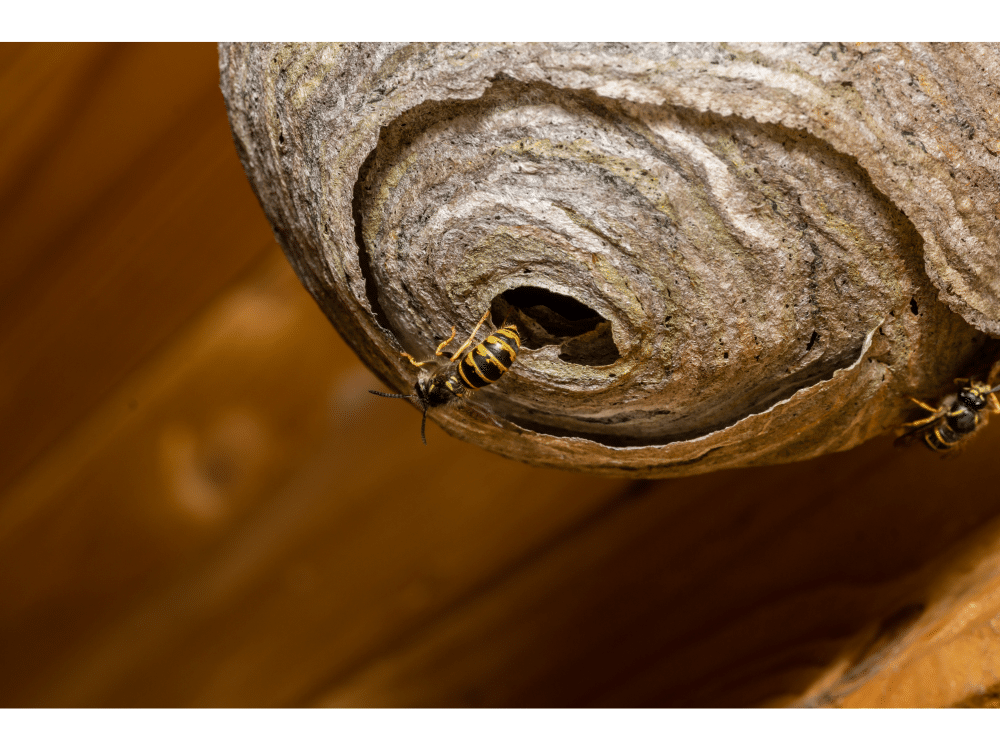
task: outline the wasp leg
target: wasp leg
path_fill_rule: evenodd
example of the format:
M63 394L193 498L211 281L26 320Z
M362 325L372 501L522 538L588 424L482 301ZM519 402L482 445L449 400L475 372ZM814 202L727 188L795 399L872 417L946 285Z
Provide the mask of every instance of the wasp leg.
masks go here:
M905 423L902 427L918 427L931 422L937 419L945 413L945 409L936 409L916 399L911 397L910 401L912 401L924 409L933 413L928 417L913 422Z
M909 399L927 411L932 412L936 414L944 411L943 409L932 407L921 401L912 397Z
M490 313L489 308L487 310L477 324L469 338L455 354L450 357L450 361L454 362L459 358L464 351L468 348L475 338L480 328L486 320Z
M409 360L411 364L417 367L421 367L429 363L426 362L417 362L411 355L404 351L400 351L399 355Z
M456 328L452 325L451 335L438 346L435 352L435 356L442 356L443 349L453 340L456 334Z
M995 392L990 392L988 399L992 412L1000 414L1000 402Z

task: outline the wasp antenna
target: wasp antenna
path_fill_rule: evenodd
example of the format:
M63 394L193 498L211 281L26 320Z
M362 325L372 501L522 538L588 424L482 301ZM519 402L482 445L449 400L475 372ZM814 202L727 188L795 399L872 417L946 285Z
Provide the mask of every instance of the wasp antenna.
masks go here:
M421 434L422 440L424 445L427 445L425 434L426 419L427 411L427 407L425 406L423 411L423 415L421 427Z
M381 392L373 390L369 390L368 392L375 395L383 397L392 398L412 399L412 396L408 395L398 394L393 394Z

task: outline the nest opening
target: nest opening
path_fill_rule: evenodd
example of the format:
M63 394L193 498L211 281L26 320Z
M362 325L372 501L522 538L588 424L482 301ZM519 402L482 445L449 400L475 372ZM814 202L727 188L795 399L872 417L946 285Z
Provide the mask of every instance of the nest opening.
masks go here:
M559 358L564 361L587 366L603 366L612 364L620 358L620 353L613 339L610 322L587 305L573 298L537 286L522 286L507 290L493 300L491 307L494 324L512 323L518 326L523 346L532 350L551 345L560 346Z

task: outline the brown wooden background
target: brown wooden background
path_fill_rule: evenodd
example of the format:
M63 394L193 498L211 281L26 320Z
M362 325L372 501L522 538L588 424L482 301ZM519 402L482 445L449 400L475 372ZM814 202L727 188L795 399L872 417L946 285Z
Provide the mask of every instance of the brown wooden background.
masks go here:
M3 245L0 280L0 701L5 706L540 706L992 705L1000 682L1000 428L987 429L959 459L942 461L920 449L894 450L889 438L813 462L676 480L633 482L531 468L456 442L431 425L423 447L416 410L366 393L376 382L334 332L287 267L245 178L232 144L218 82L216 51L211 45L5 45L0 46L0 198Z

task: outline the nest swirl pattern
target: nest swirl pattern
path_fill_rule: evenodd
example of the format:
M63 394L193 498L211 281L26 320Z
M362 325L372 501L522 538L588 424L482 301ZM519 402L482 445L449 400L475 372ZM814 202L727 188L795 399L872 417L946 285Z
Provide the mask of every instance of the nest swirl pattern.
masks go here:
M997 253L988 251L998 220L985 195L995 183L992 130L965 111L973 136L942 113L931 145L925 99L934 82L935 102L958 103L963 68L1000 58L994 48L804 45L358 45L232 45L219 51L223 85L237 146L252 184L300 278L365 363L403 394L409 392L417 373L398 351L426 360L455 325L463 339L487 309L496 327L510 321L521 331L525 346L510 374L472 397L494 416L486 421L460 409L442 408L429 414L450 433L527 462L636 476L663 476L798 459L847 448L901 423L910 395L934 393L970 366L997 325ZM927 75L918 92L898 81L918 67ZM947 190L953 211L939 204ZM877 117L891 107L893 122Z

